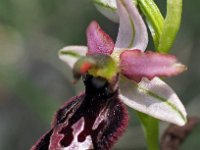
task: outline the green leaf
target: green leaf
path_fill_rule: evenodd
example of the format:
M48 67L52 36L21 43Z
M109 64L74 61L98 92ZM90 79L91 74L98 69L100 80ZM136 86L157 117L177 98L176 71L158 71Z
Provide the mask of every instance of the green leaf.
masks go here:
M144 15L145 15L147 22L148 25L152 35L154 42L155 49L159 52L164 53L168 53L173 44L178 31L180 27L181 18L182 14L182 0L167 0L167 14L164 20L163 16L156 5L153 0L138 0L138 3L139 7Z
M144 15L145 15L147 22L148 25L152 35L154 42L155 48L157 49L159 44L159 40L161 36L163 28L164 19L159 9L156 4L155 4L153 0L138 0L138 3L139 7Z
M148 150L159 150L159 136L158 138L159 132L159 121L156 119L140 112L137 112L137 115L142 125L145 136L147 142L148 148Z
M167 14L164 23L162 34L160 38L159 45L157 51L164 53L168 53L173 44L180 26L181 19L182 13L182 0L167 0Z

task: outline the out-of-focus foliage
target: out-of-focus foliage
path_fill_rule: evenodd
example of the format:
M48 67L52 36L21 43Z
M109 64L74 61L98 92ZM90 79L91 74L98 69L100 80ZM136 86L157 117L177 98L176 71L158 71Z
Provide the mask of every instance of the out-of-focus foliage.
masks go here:
M182 146L181 145L181 150L186 150L190 149L192 150L199 149L200 145L199 142L200 136L199 132L200 134L200 125L198 125L188 137L184 142Z
M68 68L59 60L57 54L59 49L67 45L86 44L85 30L90 21L97 20L106 32L114 38L117 32L117 26L99 14L95 8L89 0L0 0L0 149L13 150L27 150L50 126L50 121L53 114L62 103L66 100L80 92L83 88L81 82L77 85L72 85L72 75ZM189 115L200 115L200 97L199 93L200 89L200 76L199 61L200 53L199 49L200 45L200 17L199 12L200 1L196 0L192 2L184 0L183 17L181 29L176 40L175 46L172 48L171 52L177 55L180 60L186 64L189 68L187 72L173 79L170 79L168 83L174 88L188 109ZM117 144L115 149L130 149L131 147L140 150L145 149L145 143L142 131L137 120L136 115L130 114L130 124L127 132ZM185 143L184 148L193 144L194 139L199 139L197 133L192 134ZM162 12L164 12L165 2L156 0L155 2L162 8Z

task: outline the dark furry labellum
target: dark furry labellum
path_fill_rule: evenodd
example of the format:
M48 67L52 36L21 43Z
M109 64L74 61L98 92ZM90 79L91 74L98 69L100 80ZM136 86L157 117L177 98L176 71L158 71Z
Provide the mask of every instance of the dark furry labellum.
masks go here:
M101 150L109 150L117 139L119 138L126 128L128 123L128 119L127 110L121 102L118 97L118 88L116 87L117 83L111 85L108 81L102 78L98 77L94 77L86 74L83 78L85 85L85 93L79 95L66 102L63 107L60 108L55 115L52 125L51 130L41 137L35 145L30 150L86 150L90 149Z

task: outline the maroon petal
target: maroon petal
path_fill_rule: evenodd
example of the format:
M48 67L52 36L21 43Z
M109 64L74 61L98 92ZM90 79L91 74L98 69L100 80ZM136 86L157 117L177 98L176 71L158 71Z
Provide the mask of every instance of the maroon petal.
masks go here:
M155 76L162 77L166 77L173 76L179 74L185 70L186 70L186 67L177 61L176 57L172 55L163 54L152 52L145 52L145 53L139 50L126 50L128 51L124 51L120 56L120 63L121 71L125 76L138 82L140 81L142 77L147 77L145 78L151 79L155 77Z
M108 55L112 53L114 48L114 43L112 39L111 39L109 35L102 30L99 25L96 21L92 21L94 22L91 22L87 29L87 43L88 47L89 51L88 49L88 54L95 54L99 53L104 54L108 54Z
M114 143L122 134L125 130L128 124L128 116L127 111L123 103L119 100L118 95L118 89L114 88L106 80L102 78L97 78L89 75L85 75L84 78L86 89L85 93L75 97L70 100L61 107L57 112L53 121L52 126L52 130L45 135L35 144L31 150L54 150L58 149L60 150L69 149L80 150L91 149L95 149L110 150Z

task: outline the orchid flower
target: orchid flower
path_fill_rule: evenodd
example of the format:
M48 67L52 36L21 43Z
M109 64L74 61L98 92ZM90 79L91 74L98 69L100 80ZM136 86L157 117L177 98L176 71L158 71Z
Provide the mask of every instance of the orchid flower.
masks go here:
M103 54L110 55L115 60L119 67L120 79L119 86L120 90L119 97L125 104L134 109L154 117L158 119L183 126L186 122L186 111L180 100L174 91L162 80L157 77L168 77L176 75L186 70L186 67L177 61L176 57L171 55L163 54L152 52L144 52L147 46L148 40L148 36L146 27L136 7L133 5L131 0L118 0L117 3L119 18L120 22L118 35L115 45L112 40L100 27L96 22L92 22L87 29L87 46L68 46L62 49L59 54L60 59L62 60L72 68L75 63L80 57L80 56L96 54Z
M175 56L153 52L144 52L148 43L148 36L146 27L136 7L133 5L132 0L117 0L117 5L120 25L117 39L115 44L108 34L104 32L96 21L91 22L87 29L87 46L68 46L59 51L59 58L71 67L75 79L82 77L85 85L85 92L73 98L65 103L56 113L52 123L51 129L44 135L38 141L32 148L32 150L39 150L46 149L53 150L57 149L62 150L67 150L78 149L76 150L88 149L109 150L126 129L128 122L128 115L124 104L138 111L146 114L158 119L182 126L186 123L186 112L184 107L175 92L163 81L158 77L168 77L177 75L184 71L186 67L177 61Z

